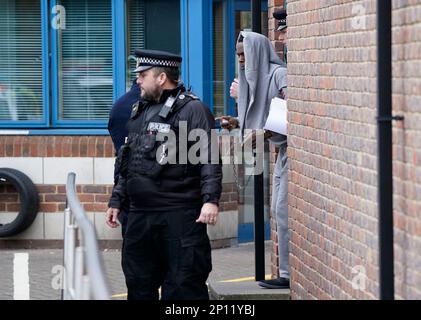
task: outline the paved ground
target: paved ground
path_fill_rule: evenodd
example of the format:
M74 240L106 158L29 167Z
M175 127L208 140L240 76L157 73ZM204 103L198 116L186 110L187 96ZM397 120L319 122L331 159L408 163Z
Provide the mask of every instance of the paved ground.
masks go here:
M14 283L20 279L14 279L14 260L17 253L28 253L28 259L27 267L29 276L29 291L30 299L35 300L53 300L60 299L60 291L53 287L57 287L59 270L62 263L63 250L47 250L43 249L35 250L0 250L0 300L8 300L14 298ZM214 249L212 254L213 258L213 270L209 278L210 281L221 281L237 279L242 280L246 278L254 277L254 243L250 243L223 249ZM102 252L106 271L114 299L125 299L126 289L120 263L120 259L121 255L119 250L107 250ZM270 261L271 243L269 240L266 244L266 274L270 274Z

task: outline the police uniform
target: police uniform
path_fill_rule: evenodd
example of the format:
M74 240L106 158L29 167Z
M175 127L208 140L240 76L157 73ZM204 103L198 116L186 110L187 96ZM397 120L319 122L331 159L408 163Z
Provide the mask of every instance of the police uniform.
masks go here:
M282 9L276 10L273 12L273 16L277 21L278 19L278 24L277 31L281 31L287 28L287 14L286 10L282 8ZM287 48L284 49L283 58L285 62L286 64L287 62Z
M177 163L161 163L171 148L170 142L158 139L159 135L171 131L175 133L177 146L179 146L182 133L181 123L187 123L187 133L195 129L203 129L210 137L210 132L214 127L214 119L208 108L195 96L180 85L171 90L164 90L159 102L143 101L134 106L128 125L128 138L126 143L120 150L118 158L121 165L119 183L114 187L109 206L117 209L127 195L130 201L130 210L124 239L122 264L128 290L128 299L158 299L158 287L161 287L161 298L174 300L187 299L209 299L206 281L212 268L210 245L206 224L194 222L199 218L202 205L206 202L218 204L222 189L222 169L220 164L205 163L201 164L179 163L179 150L175 151ZM182 57L168 53L149 50L135 50L138 61L135 72L142 72L155 66L178 68ZM210 138L207 153L207 158L211 156ZM196 142L186 142L188 149Z
M131 114L133 105L139 101L140 95L140 89L135 79L132 83L131 89L122 96L114 103L109 115L108 130L112 139L116 153L124 143L125 138L128 134L126 126ZM122 229L122 235L124 236L129 208L128 201L127 201L121 205L120 212L118 216ZM119 175L119 166L116 160L114 172L114 183L117 183Z
M278 19L278 26L277 31L280 31L285 29L286 27L287 29L287 20L286 22L287 17L287 13L285 9L278 9L280 10L276 10L273 12L273 16L277 21Z

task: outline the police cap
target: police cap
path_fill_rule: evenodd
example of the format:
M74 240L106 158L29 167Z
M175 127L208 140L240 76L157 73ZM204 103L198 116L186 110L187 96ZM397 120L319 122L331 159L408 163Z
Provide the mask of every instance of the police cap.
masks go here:
M181 56L170 53L169 52L153 50L139 49L140 50L135 50L135 54L137 63L134 72L137 73L145 71L153 67L162 67L179 68L181 64L182 58Z
M280 31L286 28L287 28L287 13L285 9L278 9L273 12L273 17L278 20L278 26L277 30Z

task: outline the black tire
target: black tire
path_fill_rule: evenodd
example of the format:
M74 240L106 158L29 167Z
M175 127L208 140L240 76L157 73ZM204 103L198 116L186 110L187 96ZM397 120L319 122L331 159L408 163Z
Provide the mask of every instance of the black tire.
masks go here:
M20 210L16 218L11 222L4 225L0 224L0 237L7 237L15 235L21 232L30 226L36 217L39 207L39 198L37 190L30 178L20 171L10 168L0 168L0 183L9 183L13 185L19 194L20 200Z

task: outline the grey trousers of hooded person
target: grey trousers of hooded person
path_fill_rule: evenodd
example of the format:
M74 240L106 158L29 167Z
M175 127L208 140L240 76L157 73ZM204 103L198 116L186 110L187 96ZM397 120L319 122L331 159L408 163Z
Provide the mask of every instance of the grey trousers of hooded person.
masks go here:
M288 244L289 240L288 223L288 170L287 147L284 143L280 148L277 158L273 175L272 196L272 213L275 218L277 227L278 243L279 265L279 277L286 278L290 277L289 255Z

